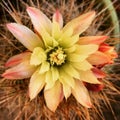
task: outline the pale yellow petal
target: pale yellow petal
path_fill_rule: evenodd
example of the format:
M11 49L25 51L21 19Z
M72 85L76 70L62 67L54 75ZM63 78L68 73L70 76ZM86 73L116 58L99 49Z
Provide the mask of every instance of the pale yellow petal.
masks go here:
M67 99L71 94L71 88L66 82L64 79L61 78L59 79L62 84L63 92L64 95L66 99L67 101Z
M50 89L54 86L55 82L53 79L51 70L50 70L46 72L45 79L46 84L45 89L45 90Z
M60 27L58 23L54 21L52 24L52 37L56 40L58 40L62 33L62 30L61 32Z
M31 54L30 64L33 65L39 65L46 60L47 57L45 52L42 48L38 47L36 47L33 51L32 56Z
M80 76L78 71L73 67L71 63L66 63L65 66L64 64L62 68L63 70L64 71L69 75L74 78L79 79L80 79Z
M44 28L43 28L41 32L41 35L43 39L45 46L47 47L52 46L50 47L55 47L59 44L58 43L48 32L46 32Z
M59 76L59 72L57 68L55 67L51 67L52 75L53 82L54 81L58 80Z
M35 98L43 88L45 84L45 74L39 74L39 68L32 76L30 80L29 87L29 96L31 100Z
M50 67L50 63L46 61L42 62L39 73L41 73L41 74L46 72L49 71Z
M74 66L73 67L79 70L84 70L82 71L90 70L93 66L86 60L85 60L81 62L72 62L70 63Z
M79 71L80 75L80 80L90 83L95 84L101 84L100 81L99 82L97 78L91 70L86 70L88 71Z
M82 55L74 53L69 53L71 54L67 54L67 60L71 62L81 62L85 60L88 56L89 55Z
M57 108L59 104L63 98L63 95L61 83L58 81L57 81L53 87L51 89L47 90L44 91L44 97L48 108L53 112L55 112L55 111Z
M64 49L65 53L69 53L67 54L74 52L75 52L76 48L76 46L74 45L68 48L66 48Z
M63 32L62 30L62 35L61 35L59 40L60 42L66 40L66 38L71 37L73 33L73 29L71 28L69 29L68 29L65 31Z
M94 44L89 44L91 45L76 45L76 49L75 53L81 54L84 55L89 55L96 52L97 51L99 46Z
M72 89L72 93L73 95L80 104L88 108L90 108L92 106L89 95L87 90L81 81L77 80L75 82L75 87L76 88Z
M63 29L63 32L71 28L74 30L73 35L76 34L81 34L83 32L89 27L95 16L95 12L93 11L86 13L82 15L81 15L78 17L72 20L67 24L65 26Z
M74 78L72 77L70 77L72 76L67 73L65 73L67 72L62 69L60 69L60 78L64 81L65 81L66 84L73 88L74 88L75 83L74 82ZM72 74L72 73L71 72L71 74Z
M77 34L75 35L70 37L66 37L66 38L60 40L59 43L62 47L67 48L72 47L79 39L79 35Z

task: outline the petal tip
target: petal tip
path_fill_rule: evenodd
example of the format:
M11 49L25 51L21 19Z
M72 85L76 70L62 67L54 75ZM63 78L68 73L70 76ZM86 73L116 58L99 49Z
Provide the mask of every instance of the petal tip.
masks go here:
M26 10L29 15L32 14L32 15L36 14L34 11L35 8L29 6L29 8L28 6Z
M33 9L33 7L28 6L26 10L29 11Z
M10 63L6 62L4 66L6 68L10 66Z
M91 102L87 102L86 105L87 108L92 108L92 103Z
M6 26L9 30L11 28L13 23L7 23Z
M12 73L5 72L0 76L7 79L14 79L14 76L13 78Z
M90 16L91 15L95 16L96 14L96 12L94 10L90 12Z
M33 96L35 95L30 94L30 90L28 91L28 95L30 99L31 102L35 97Z
M17 23L7 23L6 26L7 27L9 31L13 32L16 31L16 26L20 25Z
M6 73L4 73L0 76L4 78L5 74Z
M88 18L91 18L93 21L94 17L95 19L96 13L93 9L93 11L88 12Z
M108 36L102 36L106 39L108 39L110 37Z
M28 14L36 15L37 13L36 12L36 8L32 7L29 6L29 8L28 6L26 10Z
M17 72L13 72L8 70L6 70L1 76L6 79L17 79L17 78L16 75L17 77Z

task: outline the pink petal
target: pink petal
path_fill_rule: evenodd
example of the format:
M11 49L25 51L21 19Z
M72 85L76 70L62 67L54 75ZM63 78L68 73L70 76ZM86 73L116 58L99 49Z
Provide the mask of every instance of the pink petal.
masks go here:
M9 59L8 60L5 65L5 67L11 67L16 65L27 59L31 59L30 58L31 53L29 52L25 52L14 56Z
M63 19L62 14L58 11L60 10L56 10L56 11L53 16L53 21L55 21L59 23L61 29L63 26Z
M107 63L111 61L110 60L108 56L101 52L98 51L94 53L90 55L91 56L87 59L88 61L89 62L93 65L102 65Z
M45 75L43 74L39 74L39 68L32 76L30 80L29 89L29 95L31 100L34 99L43 88L45 84Z
M108 37L109 36L88 36L86 37L80 37L79 42L78 40L78 44L82 45L89 44L100 44L104 42Z
M35 70L36 68L32 66L30 66L29 61L24 61L26 62L23 62L14 67L11 68L5 71L2 75L2 77L6 78L7 79L23 79L31 77L31 76Z
M51 89L47 90L44 91L44 95L47 106L51 111L56 112L54 111L58 108L57 107L61 101L62 101L63 97L62 87L59 81L57 81L53 87Z
M63 31L66 31L68 29L73 28L74 32L74 34L81 34L83 32L89 27L95 16L95 11L90 11L92 12L89 12L85 14L81 15L78 17L70 21L63 29Z
M104 78L106 75L103 71L99 69L94 67L93 69L92 67L92 72L94 73L97 78Z
M38 46L42 46L42 42L40 38L28 28L25 26L20 24L14 23L11 23L7 24L7 27L12 34L27 48L31 51L33 51L34 48Z
M91 108L92 105L90 99L89 94L87 90L81 81L77 80L74 82L76 82L75 86L76 85L74 89L72 89L72 93L73 95L80 104L88 108Z
M28 7L27 10L28 13L31 18L31 20L35 28L39 34L41 34L41 30L44 28L49 34L51 31L51 25L52 25L50 20L49 20L47 16L38 9L33 7Z

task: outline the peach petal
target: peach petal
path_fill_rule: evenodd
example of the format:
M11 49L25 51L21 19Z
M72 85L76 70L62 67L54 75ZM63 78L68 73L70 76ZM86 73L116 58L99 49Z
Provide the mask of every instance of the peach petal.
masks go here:
M110 62L110 60L108 56L101 52L98 51L90 55L88 59L87 58L88 62L89 62L93 65L102 65Z
M75 52L81 55L89 55L95 53L98 49L99 46L94 44L89 44L87 45L77 45L76 47L76 51Z
M88 108L91 108L92 105L90 99L89 94L87 90L81 81L77 80L75 81L76 85L75 83L75 87L76 88L72 89L72 93L73 95L80 104Z
M23 79L31 77L31 76L35 70L36 68L32 66L29 65L29 61L24 61L26 62L23 62L14 67L11 68L5 71L2 75L2 77L6 78L7 79Z
M65 97L66 101L68 98L71 94L71 86L69 84L68 85L64 79L61 78L59 79L62 84L63 93ZM68 78L68 80L69 80L69 79Z
M58 81L57 80L55 84L51 89L47 90L44 91L44 95L47 106L51 111L55 112L55 111L57 108L60 102L62 101L63 97L62 87L60 82Z
M80 37L79 42L78 40L78 44L82 45L89 44L100 44L104 42L108 37L109 36L88 36L86 37Z
M102 84L100 82L95 75L94 75L92 71L91 70L81 71L83 70L79 71L80 75L80 80L82 80L82 81L94 84Z
M28 28L25 26L20 24L14 23L10 23L6 25L9 30L22 44L31 51L36 47L39 46L43 46L43 44L40 38L33 32Z
M62 14L58 11L60 10L56 10L56 11L53 16L53 21L57 21L55 22L59 23L61 29L63 26L63 19Z
M104 78L106 75L103 71L99 69L94 67L94 68L91 69L93 73L94 73L97 78Z
M51 29L52 25L50 20L49 20L47 16L38 9L33 7L27 7L27 11L30 17L35 29L36 29L39 34L41 34L41 32L43 28L49 33L51 33Z
M25 59L30 59L30 57L31 53L29 52L25 52L14 56L9 59L8 60L5 65L5 67L11 67L17 65L23 61L27 60Z
M31 100L34 99L43 88L45 84L45 75L43 74L39 74L39 69L36 71L35 72L32 76L30 80L29 89L29 96Z
M63 32L67 30L68 29L73 28L74 32L73 34L80 34L86 30L89 26L93 20L95 16L95 11L91 11L91 12L86 13L82 15L81 15L78 17L72 20L67 24L65 26L63 29Z

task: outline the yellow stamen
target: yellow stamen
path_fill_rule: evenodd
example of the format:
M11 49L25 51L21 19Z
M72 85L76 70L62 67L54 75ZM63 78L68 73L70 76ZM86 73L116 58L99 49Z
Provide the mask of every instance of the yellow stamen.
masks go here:
M59 65L60 65L64 63L65 61L66 55L62 49L63 48L58 48L58 49L52 52L49 56L50 56L49 60L50 60L51 65L56 65L54 64Z

